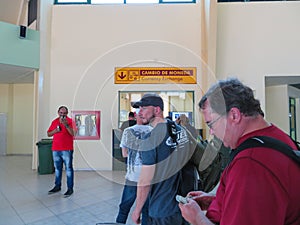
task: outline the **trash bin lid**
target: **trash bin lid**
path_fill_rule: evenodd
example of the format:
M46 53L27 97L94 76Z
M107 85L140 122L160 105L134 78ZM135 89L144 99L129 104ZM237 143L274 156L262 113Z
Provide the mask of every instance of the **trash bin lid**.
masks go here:
M37 143L35 144L38 145L45 145L52 144L53 140L51 139L42 139Z

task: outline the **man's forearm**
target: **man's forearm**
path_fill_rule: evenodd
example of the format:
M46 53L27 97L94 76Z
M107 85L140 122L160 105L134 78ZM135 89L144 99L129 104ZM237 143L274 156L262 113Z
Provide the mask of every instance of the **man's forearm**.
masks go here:
M124 158L128 157L128 149L123 147L122 148L122 155Z
M75 136L75 132L72 127L71 128L68 124L66 127L65 125L66 129L71 136Z
M195 225L214 225L214 223L213 223L205 216L203 212L202 211L200 215L199 213L196 217L196 222L192 224Z
M54 129L54 130L47 132L48 137L52 137L54 134L58 132L57 129Z
M138 224L140 223L140 215L143 207L148 197L150 191L152 178L154 177L155 167L154 165L150 165L150 166L143 165L141 171L140 177L138 183L137 189L136 206L134 212L133 210L132 218L135 223Z
M150 185L145 185L147 186L138 186L137 189L136 206L136 211L137 209L140 213L141 212L144 205L147 199L150 189Z

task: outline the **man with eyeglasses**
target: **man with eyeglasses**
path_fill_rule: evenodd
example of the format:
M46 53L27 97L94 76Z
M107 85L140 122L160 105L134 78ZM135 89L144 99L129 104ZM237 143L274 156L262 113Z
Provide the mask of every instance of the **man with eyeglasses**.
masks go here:
M296 225L300 224L300 219L299 215L300 209L300 184L299 180L300 174L300 169L298 165L288 157L272 149L265 147L252 147L245 150L236 155L235 157L224 171L221 178L219 187L215 196L210 196L202 192L193 192L189 193L190 197L187 204L179 204L183 217L193 225L209 225L213 224L228 225L288 225ZM222 140L225 146L229 147L234 150L243 142L247 139L256 136L269 136L284 142L296 150L296 147L288 135L274 125L266 121L258 100L254 98L253 91L247 86L241 83L238 79L231 78L226 80L221 80L211 87L199 102L199 107L210 130L210 133L216 136ZM201 210L207 210L206 216Z

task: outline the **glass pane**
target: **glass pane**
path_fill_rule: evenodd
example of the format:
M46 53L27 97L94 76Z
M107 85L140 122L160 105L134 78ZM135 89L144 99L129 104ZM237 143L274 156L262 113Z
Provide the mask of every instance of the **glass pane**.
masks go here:
M295 106L296 101L295 98L289 98L289 114L290 130L290 135L295 141L296 139L296 104Z
M126 3L130 4L133 3L140 3L144 4L145 3L159 3L159 0L126 0Z
M87 3L88 1L87 0L83 1L85 0L57 0L57 3Z
M295 99L293 98L289 99L291 100L291 104L290 102L291 105L295 105Z
M291 131L291 134L290 135L293 140L296 140L296 132L295 131Z
M187 2L188 3L195 2L195 0L162 0L163 3L177 3L181 2L182 3Z
M185 114L189 119L191 124L194 124L194 91L169 91L163 92L159 91L150 93L155 93L160 95L164 102L164 117L170 116L174 120L181 114ZM119 127L122 123L128 119L128 112L136 112L136 109L132 108L130 103L136 101L140 100L141 98L146 92L140 91L142 92L136 92L134 91L124 92L123 91L119 93Z
M124 0L91 0L91 3L94 4L124 4Z

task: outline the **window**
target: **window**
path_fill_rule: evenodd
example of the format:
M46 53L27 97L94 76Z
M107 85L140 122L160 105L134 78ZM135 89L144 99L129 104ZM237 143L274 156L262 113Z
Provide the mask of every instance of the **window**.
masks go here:
M126 0L127 5L128 4L133 3L143 3L141 4L146 3L159 3L159 0Z
M290 97L289 100L289 114L290 130L290 136L291 136L293 140L297 140L296 127L296 99Z
M150 91L143 91L139 92L135 91L119 91L119 127L121 126L122 122L127 121L129 112L136 112L136 109L131 107L131 102L140 100L143 95L148 92L155 93L161 96L164 102L164 117L170 116L172 119L176 119L180 114L184 114L188 116L192 125L194 125L194 91L156 91L158 92Z
M267 2L282 1L300 1L298 0L218 0L218 2Z
M70 4L74 3L78 3L85 4L90 3L90 0L84 0L86 1L82 0L55 0L54 4L59 4L70 3Z
M105 0L91 0L91 4L109 4L107 3L112 4L123 4L124 2L124 0L109 0L111 1Z
M141 4L154 3L160 4L161 3L196 3L196 0L84 0L55 0L54 3L55 4L130 4L137 3Z
M26 25L30 26L37 18L37 0L30 0L28 3L28 24Z
M160 3L194 3L197 1L193 0L164 0Z

